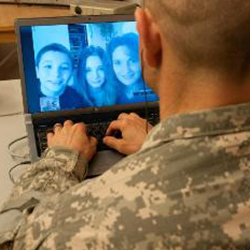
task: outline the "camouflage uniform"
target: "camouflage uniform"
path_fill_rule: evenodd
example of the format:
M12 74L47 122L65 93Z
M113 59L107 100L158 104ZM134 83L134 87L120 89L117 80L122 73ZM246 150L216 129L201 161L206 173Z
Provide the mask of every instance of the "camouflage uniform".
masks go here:
M77 153L61 149L47 151L43 158L22 176L15 188L12 195L3 208L2 217L7 217L10 211L20 211L21 218L17 221L12 233L5 233L5 241L14 239L13 249L89 249L101 250L118 249L130 250L149 249L194 249L198 250L241 249L250 250L250 104L245 104L172 117L163 121L150 132L142 148L139 152L124 159L100 177L81 182L85 171L80 169L79 165L86 165Z

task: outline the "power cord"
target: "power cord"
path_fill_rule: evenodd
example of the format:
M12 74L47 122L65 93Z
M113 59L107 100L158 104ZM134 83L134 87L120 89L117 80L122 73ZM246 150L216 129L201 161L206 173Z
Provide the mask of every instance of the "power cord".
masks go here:
M145 102L145 116L147 121L146 124L146 132L148 135L149 130L148 126L149 114L149 109L148 98L146 88L146 86L144 74L143 56L143 51L142 49L140 57L141 59L141 63L142 77L143 83Z
M8 172L9 176L9 178L13 184L16 184L16 182L13 177L12 172L13 170L22 165L30 164L31 162L30 160L26 160L28 157L29 156L28 153L20 155L13 152L12 147L15 144L27 138L27 136L23 136L23 137L18 138L14 140L8 144L8 149L9 153L13 159L22 159L23 161L17 164L10 168Z
M0 117L6 117L20 115L24 113L22 112L16 112L12 113L0 115Z
M8 150L10 154L12 157L13 158L26 159L28 157L28 153L21 155L19 155L17 154L12 151L12 146L18 142L19 142L27 138L27 134L26 136L24 136L14 140L8 144Z
M22 165L31 164L31 161L25 161L20 163L19 163L10 168L9 173L8 171L9 177L10 179L13 184L16 184L16 182L13 177L12 175L12 171L18 167Z
M144 87L144 91L145 95L144 94L145 98L145 116L147 121L146 124L146 132L148 135L149 130L148 132L149 129L148 126L149 115L149 111L148 98L147 94L145 81L142 82L144 82L143 87Z

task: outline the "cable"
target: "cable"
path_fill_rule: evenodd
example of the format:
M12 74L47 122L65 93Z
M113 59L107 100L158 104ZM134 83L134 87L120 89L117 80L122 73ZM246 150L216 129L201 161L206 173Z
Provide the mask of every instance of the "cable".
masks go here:
M16 184L16 182L13 177L12 175L12 171L18 167L22 165L30 164L32 162L30 161L26 161L19 163L10 168L9 173L8 171L9 177L10 179L13 184Z
M143 56L143 50L141 50L141 56L140 54L141 62L142 77L143 83L144 92L145 96L144 94L145 100L145 116L147 121L146 124L146 132L148 135L149 130L148 132L149 128L148 127L149 113L149 109L148 98L146 88L146 86L144 74Z
M24 113L22 112L14 112L16 113L12 113L0 115L0 117L6 117L11 116L20 115Z
M12 146L18 142L19 142L27 138L27 134L26 136L23 136L14 140L8 144L8 150L12 158L16 158L23 159L24 161L21 161L23 162L17 164L10 168L9 173L8 171L9 177L9 178L12 182L14 184L16 183L12 175L12 171L18 167L22 165L30 164L31 162L30 160L24 160L28 157L28 153L21 155L15 154L12 150Z
M13 159L14 158L24 159L28 157L28 153L21 155L16 154L12 151L11 147L16 143L21 141L27 138L27 134L26 136L21 137L17 139L16 139L8 144L8 150L9 152Z
M147 130L149 129L148 126L149 114L149 110L148 99L147 94L145 81L143 79L144 85L143 83L144 88L145 98L145 116L147 121L146 124L146 133L148 134L149 131Z

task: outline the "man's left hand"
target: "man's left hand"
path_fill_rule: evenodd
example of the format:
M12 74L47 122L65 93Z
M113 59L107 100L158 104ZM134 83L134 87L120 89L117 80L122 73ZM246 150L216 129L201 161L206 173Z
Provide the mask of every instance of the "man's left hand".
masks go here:
M59 146L65 147L71 149L72 149L80 153L85 157L87 161L90 161L95 153L96 153L97 139L96 138L87 136L86 130L86 126L82 123L79 123L73 124L73 122L69 120L67 120L68 121L65 121L63 127L60 123L55 124L54 129L54 133L48 133L47 138L48 143L48 147Z

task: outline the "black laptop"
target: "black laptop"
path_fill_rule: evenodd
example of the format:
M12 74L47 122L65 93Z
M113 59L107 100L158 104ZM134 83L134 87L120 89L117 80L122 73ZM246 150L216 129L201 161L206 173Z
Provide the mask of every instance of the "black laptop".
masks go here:
M46 135L53 127L55 123L62 123L68 119L86 124L89 135L98 137L98 152L91 164L96 170L92 174L99 174L117 161L123 156L106 147L101 141L110 122L115 119L123 112L134 112L147 119L154 125L159 121L158 97L144 83L137 64L138 58L133 55L138 53L138 37L134 16L114 15L108 16L90 16L20 19L16 21L16 32L18 40L18 50L23 99L26 125L29 143L31 162L37 160L46 148ZM136 44L132 42L126 47L122 41L126 38L131 40L135 38ZM134 80L134 89L127 93L126 87ZM104 86L104 77L108 87L101 90L100 86ZM79 73L80 64L82 65L84 73ZM118 43L121 42L120 47L114 50Z

